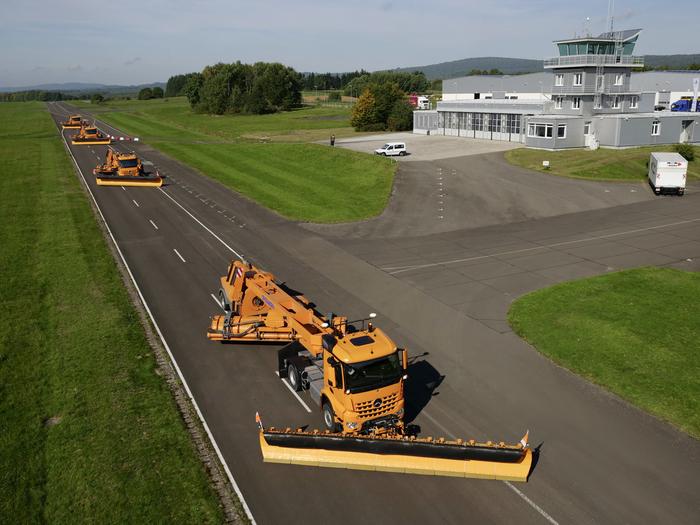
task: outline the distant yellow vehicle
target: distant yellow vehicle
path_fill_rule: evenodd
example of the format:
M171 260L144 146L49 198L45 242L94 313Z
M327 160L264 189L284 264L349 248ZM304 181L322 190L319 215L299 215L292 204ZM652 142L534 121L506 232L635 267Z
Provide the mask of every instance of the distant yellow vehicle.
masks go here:
M93 171L98 185L109 186L135 186L158 187L162 186L163 178L157 173L149 173L145 172L142 162L135 153L117 153L111 147L108 151L104 164L97 166Z
M109 136L102 134L95 126L91 126L85 122L83 122L78 133L71 138L72 145L89 145L110 144L111 140Z
M79 115L70 115L67 121L61 123L63 129L79 129L82 125L82 117Z

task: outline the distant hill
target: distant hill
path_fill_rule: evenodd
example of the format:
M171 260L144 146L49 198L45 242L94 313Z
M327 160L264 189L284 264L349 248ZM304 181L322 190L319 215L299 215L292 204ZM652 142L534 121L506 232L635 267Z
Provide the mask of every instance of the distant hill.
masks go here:
M469 58L435 64L394 69L391 71L406 72L422 71L429 80L449 78L464 76L474 69L485 70L497 69L506 74L525 73L541 71L543 66L542 60L496 57L479 57L477 58Z
M406 72L422 71L429 80L438 79L453 78L467 75L472 69L485 70L497 69L506 74L538 72L543 70L543 60L497 57L478 57L421 66L398 68L391 71ZM672 55L644 55L645 65L654 68L665 66L671 69L686 69L690 64L700 64L700 54L676 54Z
M700 64L700 54L676 54L672 55L644 55L645 66L655 68L657 67L666 66L670 69L684 69L693 64Z
M166 85L164 82L157 82L145 84L124 86L125 85L109 85L89 83L72 82L66 83L43 84L30 86L8 87L0 87L0 92L15 92L35 90L38 91L50 91L66 93L70 93L99 92L105 94L113 94L134 93L145 87L160 87L164 89Z

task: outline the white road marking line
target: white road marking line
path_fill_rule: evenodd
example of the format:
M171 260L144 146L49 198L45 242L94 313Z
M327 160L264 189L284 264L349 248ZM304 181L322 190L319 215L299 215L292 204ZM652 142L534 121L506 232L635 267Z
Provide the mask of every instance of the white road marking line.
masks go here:
M156 225L154 221L149 219L149 221L153 227L157 230L159 230L158 226Z
M502 480L504 483L543 517L553 525L559 525L557 521L529 498L521 491L514 486L507 480ZM456 435L440 423L424 409L419 413L427 418L432 422L451 439L454 440L458 439Z
M205 225L191 213L185 208L176 200L161 188L157 188L168 198L178 206L209 233L231 252L241 259L245 258L231 247L209 228Z
M126 192L126 188L123 186L121 186L121 189Z
M173 248L173 250L177 256L181 259L184 264L186 261L183 257L178 251L177 249Z
M67 149L97 210L108 234L126 270L153 325L157 332L160 339L199 418L220 461L223 466L227 476L243 507L249 520L255 525L256 522L248 505L221 451L181 370L153 314L125 258L87 181L63 134L62 136Z
M312 411L304 401L298 394L291 386L287 381L285 378L281 378L281 380L284 384L286 386L299 402L305 409L308 413L311 413ZM279 377L279 372L275 370L275 374Z
M136 200L132 199L132 201L137 207L141 207L140 206Z
M550 523L553 525L559 525L557 521L553 518L539 506L535 503L529 498L521 491L508 481L504 479L503 483L507 485L511 489L535 510Z
M217 297L212 293L210 293L210 295L215 302L219 307L221 307L221 303Z
M418 265L398 267L387 267L382 269L393 275L407 271L438 266L484 259L506 255L510 255L515 254L567 245L604 239L668 227L676 226L700 221L700 217L676 222L642 228L609 234L544 245L540 245L529 248L514 250L492 254L467 258L450 260L436 263L427 263L422 265Z

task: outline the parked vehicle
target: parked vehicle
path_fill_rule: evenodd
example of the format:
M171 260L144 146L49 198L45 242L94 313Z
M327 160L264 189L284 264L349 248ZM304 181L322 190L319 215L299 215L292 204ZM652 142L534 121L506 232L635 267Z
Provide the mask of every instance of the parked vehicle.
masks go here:
M676 193L683 196L686 183L686 176L688 164L687 160L678 153L662 152L653 152L650 156L648 177L650 185L656 194L667 193Z
M407 153L407 151L405 143L396 142L392 142L386 144L380 148L375 150L375 154L387 156L405 156Z
M424 96L419 96L418 95L417 100L416 108L420 110L426 110L430 109L430 100L428 97Z
M678 112L685 112L692 111L693 100L689 97L684 97L679 100L671 104L671 111ZM700 101L696 106L695 111L698 112L700 111Z

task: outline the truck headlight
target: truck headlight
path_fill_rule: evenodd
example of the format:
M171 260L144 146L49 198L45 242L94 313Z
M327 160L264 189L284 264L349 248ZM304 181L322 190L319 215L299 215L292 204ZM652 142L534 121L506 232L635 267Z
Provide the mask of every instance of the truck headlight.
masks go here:
M349 430L353 430L356 429L358 424L355 422L346 422L346 426Z

